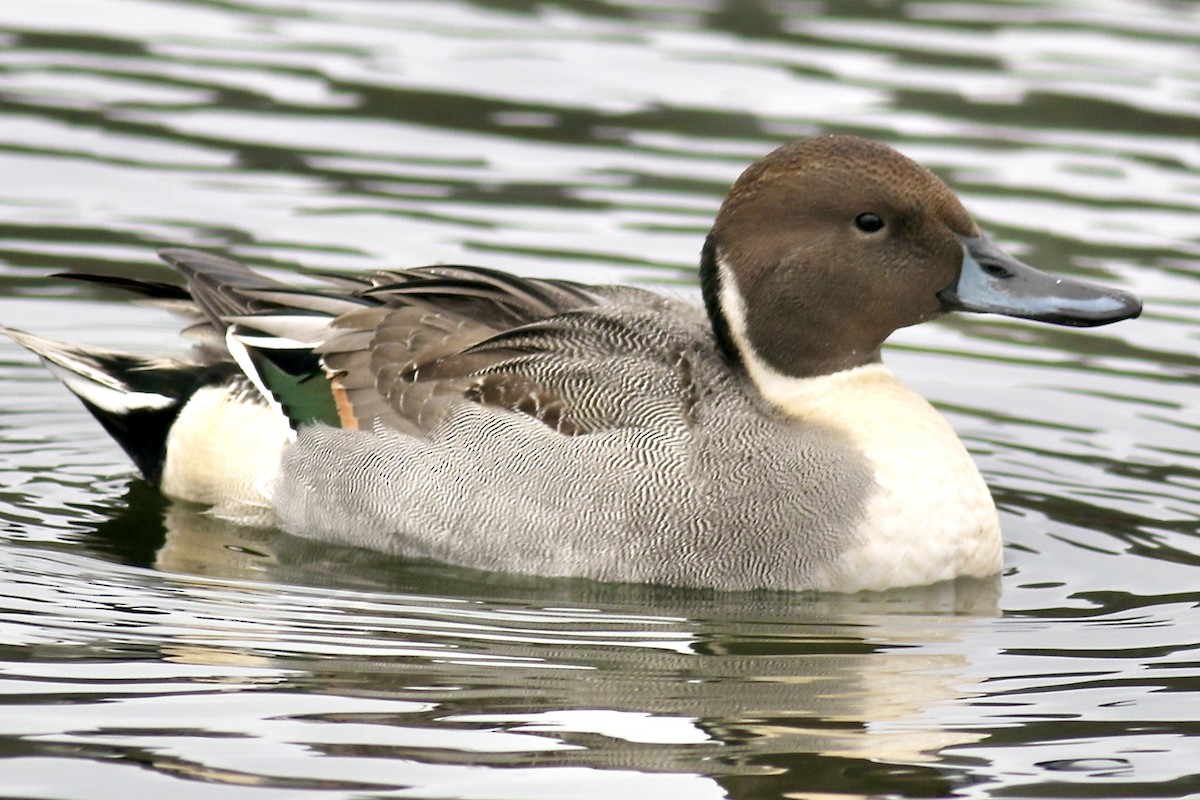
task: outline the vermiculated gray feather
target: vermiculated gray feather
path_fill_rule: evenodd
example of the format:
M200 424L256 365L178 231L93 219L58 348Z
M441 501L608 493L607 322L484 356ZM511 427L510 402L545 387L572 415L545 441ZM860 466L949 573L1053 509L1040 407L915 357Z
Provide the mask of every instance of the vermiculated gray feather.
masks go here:
M805 586L813 570L832 561L847 543L871 480L868 468L835 432L778 417L733 376L717 351L701 311L685 302L629 290L597 295L592 306L556 315L450 357L435 385L466 385L482 377L513 375L562 402L562 419L551 425L537 414L474 401L458 391L423 400L425 413L406 405L400 377L377 365L375 372L386 377L379 388L410 423L397 431L380 420L373 429L356 431L304 426L285 456L274 502L287 527L298 534L487 569L729 588ZM415 412L421 420L419 435L412 430Z

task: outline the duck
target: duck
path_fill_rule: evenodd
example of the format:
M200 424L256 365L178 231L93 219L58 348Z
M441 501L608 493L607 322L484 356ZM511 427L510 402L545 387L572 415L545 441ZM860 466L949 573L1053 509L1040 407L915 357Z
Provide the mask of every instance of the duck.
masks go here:
M1007 253L981 231L953 191L933 173L884 143L848 135L828 135L787 143L749 166L728 191L700 251L700 302L639 288L520 277L484 267L446 264L351 275L314 273L302 280L278 281L224 257L176 247L158 253L185 283L92 275L73 277L118 286L185 314L195 345L185 356L144 356L60 342L10 328L3 332L42 360L125 450L144 479L178 502L201 504L212 514L321 541L486 571L723 590L876 591L998 574L1003 564L998 512L980 472L945 418L883 365L880 350L893 331L955 312L985 313L1085 328L1137 317L1142 303L1129 292L1040 271Z

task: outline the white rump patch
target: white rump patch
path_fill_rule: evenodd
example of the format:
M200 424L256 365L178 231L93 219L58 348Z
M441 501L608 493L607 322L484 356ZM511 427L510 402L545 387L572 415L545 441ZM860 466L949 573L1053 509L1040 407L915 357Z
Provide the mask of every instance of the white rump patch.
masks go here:
M223 516L235 516L247 510L271 509L271 495L283 451L294 434L284 420L272 409L230 386L209 386L196 391L181 411L168 436L161 488L164 493L179 499L217 506Z

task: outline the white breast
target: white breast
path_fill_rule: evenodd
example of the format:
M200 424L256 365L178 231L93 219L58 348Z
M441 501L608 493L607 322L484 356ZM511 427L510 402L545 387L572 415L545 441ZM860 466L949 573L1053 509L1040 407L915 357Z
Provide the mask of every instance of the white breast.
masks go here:
M814 588L831 591L850 592L927 584L962 576L982 577L997 573L1002 567L1002 544L997 513L989 492L973 461L948 423L925 399L908 388L881 364L874 363L830 375L799 379L779 373L757 355L746 334L746 309L728 265L721 260L721 305L750 377L767 400L803 424L828 425L847 436L872 465L876 484L852 544L837 561L818 570Z
M900 382L883 364L871 364L832 375L803 379L758 375L759 386L768 400L798 420L830 426L846 434L873 465L876 485L854 543L836 562L818 572L816 588L837 591L880 590L897 586L925 584L962 576L981 577L997 573L1002 565L1002 546L998 517L991 496L973 461L948 423L926 400Z

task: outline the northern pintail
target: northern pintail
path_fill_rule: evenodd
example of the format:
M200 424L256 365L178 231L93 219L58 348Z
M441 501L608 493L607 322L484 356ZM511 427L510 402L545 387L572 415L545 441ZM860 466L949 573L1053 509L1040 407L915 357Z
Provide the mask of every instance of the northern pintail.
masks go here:
M955 311L987 312L1064 325L1093 326L1137 316L1142 304L1131 294L1037 271L1001 251L974 223L953 192L930 172L887 146L851 136L826 136L785 145L749 167L731 188L703 245L700 272L705 308L640 289L521 278L473 266L433 266L354 277L325 276L321 285L294 286L261 276L230 260L179 248L160 253L188 285L98 277L193 313L202 342L191 358L150 358L59 343L10 329L8 335L38 355L122 445L146 479L173 498L213 505L214 513L275 523L302 536L488 570L728 589L876 590L996 573L1002 564L997 510L977 469L946 420L881 364L880 348L892 331Z

